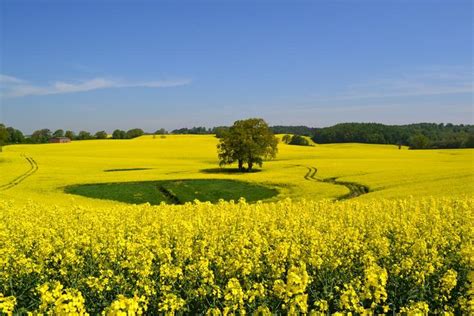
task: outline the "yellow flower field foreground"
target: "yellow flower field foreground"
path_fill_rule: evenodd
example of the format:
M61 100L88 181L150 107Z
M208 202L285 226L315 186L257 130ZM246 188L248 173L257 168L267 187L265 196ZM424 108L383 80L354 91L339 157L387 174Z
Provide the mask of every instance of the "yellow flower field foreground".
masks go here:
M180 206L118 205L114 207L47 206L36 202L25 205L0 201L0 313L32 312L59 314L81 313L116 315L121 312L155 314L167 312L206 313L210 315L256 313L325 313L329 312L378 313L442 312L474 314L474 287L473 220L474 198L445 198L333 202L324 200L248 204L244 202L199 203Z

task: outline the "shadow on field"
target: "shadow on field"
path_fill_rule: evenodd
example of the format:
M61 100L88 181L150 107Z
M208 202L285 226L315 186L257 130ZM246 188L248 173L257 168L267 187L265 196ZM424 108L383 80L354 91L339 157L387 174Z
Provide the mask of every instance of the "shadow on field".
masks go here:
M119 169L105 169L104 172L117 172L132 171L149 170L154 169L152 168L123 168Z
M243 172L241 171L237 168L210 168L206 169L201 169L200 172L208 174L245 174L261 172L263 170L259 169L254 169L249 172L245 171Z

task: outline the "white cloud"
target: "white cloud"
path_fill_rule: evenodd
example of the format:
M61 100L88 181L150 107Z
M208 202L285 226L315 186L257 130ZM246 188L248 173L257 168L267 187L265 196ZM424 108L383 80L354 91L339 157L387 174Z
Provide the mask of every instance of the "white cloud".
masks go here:
M0 74L0 83L3 84L13 84L25 82L22 80L11 76Z
M168 80L154 81L135 83L127 83L123 84L117 83L116 87L139 87L160 88L173 87L180 86L189 84L193 81L190 79L178 79L176 80Z
M61 94L81 92L90 91L99 89L114 88L144 87L151 88L161 88L181 86L192 83L190 79L165 80L155 81L134 82L102 78L95 78L83 81L69 82L58 81L44 86L34 85L20 79L13 77L4 75L0 75L0 83L2 83L0 92L2 96L11 98L38 95L46 95Z

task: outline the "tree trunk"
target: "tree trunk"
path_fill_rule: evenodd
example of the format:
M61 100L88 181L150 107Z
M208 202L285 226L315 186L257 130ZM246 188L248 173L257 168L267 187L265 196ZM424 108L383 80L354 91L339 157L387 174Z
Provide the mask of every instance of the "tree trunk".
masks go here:
M242 171L244 170L243 165L243 161L239 159L238 162L238 168L241 172Z
M253 166L253 162L248 162L248 167L247 171L250 172L252 170Z

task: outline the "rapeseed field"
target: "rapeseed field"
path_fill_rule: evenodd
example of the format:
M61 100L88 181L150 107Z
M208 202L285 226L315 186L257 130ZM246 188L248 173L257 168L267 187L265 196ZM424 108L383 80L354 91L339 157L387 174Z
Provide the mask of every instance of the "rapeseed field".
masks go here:
M108 140L78 141L67 144L24 145L6 146L0 158L0 186L11 182L32 168L26 158L34 159L38 170L19 185L0 192L0 196L14 199L19 203L31 199L55 204L116 205L117 201L111 202L64 194L64 187L70 185L97 183L190 179L233 179L277 187L280 193L273 201L288 197L295 200L303 198L312 200L335 199L348 193L347 187L316 180L332 178L361 184L370 188L370 193L361 195L358 199L440 196L450 197L471 195L474 191L474 149L434 150L410 150L389 145L345 144L319 145L309 147L280 144L277 159L265 163L261 172L242 174L219 172L216 150L217 139L213 136L181 135L170 135L165 138L145 136L132 140ZM314 179L306 177L310 168L317 169ZM126 169L120 172L105 172L114 169ZM144 170L125 170L140 168Z
M422 313L473 314L473 216L474 200L470 198L459 199L439 198L333 202L329 200L248 204L244 202L199 203L183 205L94 207L41 205L35 202L21 206L6 202L0 204L0 241L2 254L0 261L0 309L5 313L29 311L48 314L105 314L109 315L179 313L221 315L253 313L262 314L278 313L299 314L353 313L357 314L394 313Z
M253 314L425 314L429 313L474 314L474 250L473 246L474 199L474 151L469 149L416 151L384 145L340 144L303 147L280 144L277 159L265 162L261 172L238 174L217 168L215 136L172 136L166 138L147 136L132 140L75 141L69 144L23 145L6 146L0 156L0 312L5 314L104 315L206 314L210 315ZM276 189L279 194L261 202L247 203L244 199L211 203L197 201L180 205L138 205L65 193L68 186L144 181L185 180L237 180ZM348 197L349 187L340 183L351 183L367 187L368 193Z

